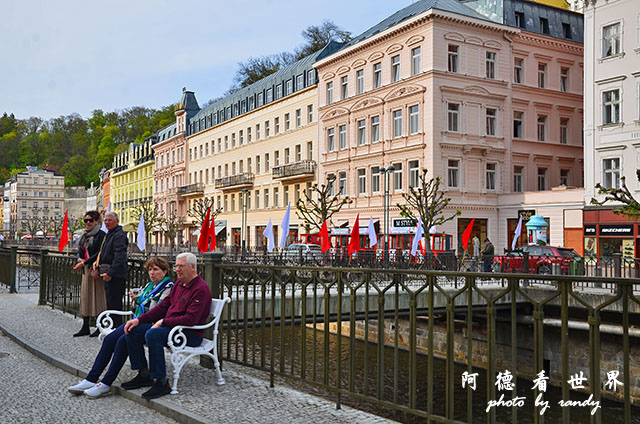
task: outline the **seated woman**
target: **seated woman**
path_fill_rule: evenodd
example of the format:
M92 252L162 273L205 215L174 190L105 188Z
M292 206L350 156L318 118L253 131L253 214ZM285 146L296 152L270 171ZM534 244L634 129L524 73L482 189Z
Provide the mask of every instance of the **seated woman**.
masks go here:
M69 392L76 394L84 394L92 398L96 398L110 393L110 387L124 365L128 356L126 338L123 324L104 338L101 348L87 377L75 385L68 388ZM170 267L165 259L155 257L148 260L145 266L151 281L138 295L130 291L129 295L133 301L134 309L134 317L137 317L155 306L168 296L173 283L168 275ZM102 381L98 383L99 377L111 360L109 368Z

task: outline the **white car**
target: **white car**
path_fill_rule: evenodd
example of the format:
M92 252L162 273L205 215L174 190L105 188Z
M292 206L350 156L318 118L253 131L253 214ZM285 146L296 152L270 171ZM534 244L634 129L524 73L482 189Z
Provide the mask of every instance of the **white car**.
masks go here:
M303 261L312 260L320 260L323 256L321 250L321 246L314 244L295 243L290 245L286 248L285 255L285 259L293 261L299 261L301 258Z

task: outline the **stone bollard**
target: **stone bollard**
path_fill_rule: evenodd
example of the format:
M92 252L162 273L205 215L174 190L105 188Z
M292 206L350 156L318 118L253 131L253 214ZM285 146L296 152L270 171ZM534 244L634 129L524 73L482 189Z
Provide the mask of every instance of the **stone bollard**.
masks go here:
M203 277L208 284L213 298L220 299L223 292L223 272L221 266L224 253L220 252L209 252L203 254L204 272ZM214 367L213 361L208 356L200 355L200 365L207 368L213 369ZM205 338L212 339L213 335L212 328L205 330ZM218 353L220 350L221 341L218 337ZM222 361L219 357L220 366L222 367Z
M9 279L10 287L10 293L17 293L16 283L17 275L17 246L11 246L10 261L10 275Z

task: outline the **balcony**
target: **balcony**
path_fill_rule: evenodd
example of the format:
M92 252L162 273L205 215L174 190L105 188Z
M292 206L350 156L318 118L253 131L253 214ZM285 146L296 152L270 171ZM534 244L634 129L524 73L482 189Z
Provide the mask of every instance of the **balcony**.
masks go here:
M282 181L290 182L296 180L301 180L314 177L316 169L316 163L312 160L304 160L296 163L273 167L272 170L272 178Z
M203 195L204 189L204 183L196 183L183 186L177 188L177 194L186 197L194 197Z
M234 176L219 178L215 180L215 188L218 189L228 190L245 188L253 186L254 178L254 173L242 173Z

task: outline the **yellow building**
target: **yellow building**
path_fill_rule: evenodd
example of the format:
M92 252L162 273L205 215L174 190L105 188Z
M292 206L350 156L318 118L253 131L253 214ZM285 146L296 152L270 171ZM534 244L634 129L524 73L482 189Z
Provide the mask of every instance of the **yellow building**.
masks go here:
M568 9L569 9L569 3L565 0L532 0L535 2L555 7L559 8Z
M115 156L110 177L110 191L111 211L118 213L120 219L120 223L127 232L135 232L138 225L138 219L135 211L137 206L146 202L152 202L153 190L154 157L152 147L157 141L157 137L151 136L142 143L131 143L128 150Z

